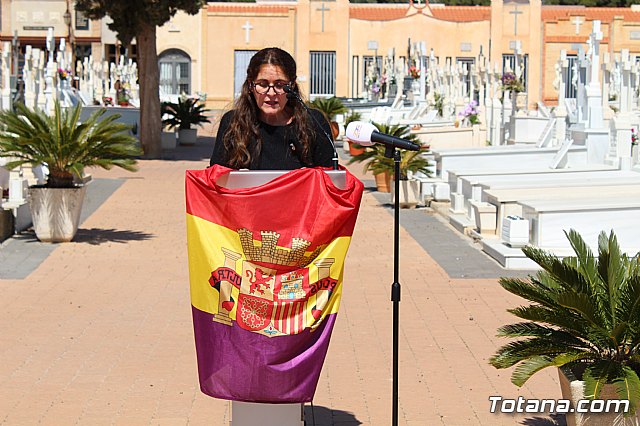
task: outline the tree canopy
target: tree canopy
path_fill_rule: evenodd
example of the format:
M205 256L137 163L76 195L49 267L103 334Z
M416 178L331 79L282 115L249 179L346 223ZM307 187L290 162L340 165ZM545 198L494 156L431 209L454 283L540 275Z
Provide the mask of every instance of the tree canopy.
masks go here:
M589 7L628 7L633 4L640 4L640 0L543 0L543 4L550 5L579 5ZM478 5L485 6L489 6L492 0L435 0L431 3L439 3L452 6L473 6ZM351 3L409 3L409 0L350 0ZM211 2L255 2L255 0L214 0Z
M124 44L129 44L143 25L161 26L165 23L180 10L196 15L205 2L201 0L76 0L76 9L84 12L90 19L100 19L108 15L114 22L108 25L110 29L117 33L120 41Z
M139 74L145 78L139 78L140 96L140 140L146 156L150 158L160 158L162 153L160 138L161 124L161 117L159 93L159 78L158 57L156 47L156 29L165 23L180 10L190 14L197 14L205 2L201 0L75 0L76 10L83 11L90 19L101 19L108 15L113 22L108 25L110 29L117 33L117 37L124 45L129 44L135 37L138 49L138 64Z

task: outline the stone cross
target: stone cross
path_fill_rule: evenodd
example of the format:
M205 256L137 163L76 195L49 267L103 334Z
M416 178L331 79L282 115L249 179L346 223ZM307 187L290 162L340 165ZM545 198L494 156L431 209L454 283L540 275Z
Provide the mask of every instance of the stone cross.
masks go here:
M324 31L325 13L325 11L329 11L331 9L327 7L326 7L325 3L323 0L321 7L316 9L316 10L321 11L322 16L321 21L321 29L323 33Z
M576 16L571 22L576 26L575 33L575 34L579 34L580 29L580 25L584 22L580 17Z
M609 99L609 91L611 79L611 71L610 56L608 52L604 52L603 59L601 67L602 71L602 96L603 108L606 114L610 112Z
M593 28L591 33L589 37L589 42L590 50L589 52L591 63L589 85L598 84L598 79L600 64L600 55L599 51L600 43L603 37L603 34L600 30L601 25L601 21L597 20L593 20Z
M558 106L553 111L553 115L556 119L554 139L554 144L557 145L562 144L566 138L566 119L567 113L565 105L566 81L568 74L568 63L566 50L562 49L560 53L560 57L555 66L560 75L556 77L558 80Z
M53 34L53 28L49 26L47 33L46 42L47 58L48 62L52 62L54 60L53 57L52 53L55 49L54 45L55 41Z
M518 10L518 4L515 4L515 5L514 9L510 12L508 13L514 15L514 35L518 36L517 35L517 21L518 15L523 14L523 12Z
M36 104L39 109L44 110L46 105L46 100L44 92L45 88L45 70L46 64L45 55L45 51L39 51L39 59L37 63L36 71L37 75L37 89Z
M567 73L568 63L566 50L562 49L559 61L556 64L556 70L558 82L558 105L564 108L564 104L566 91L566 84L565 77L569 74Z
M55 76L57 73L57 64L50 60L47 65L45 72L45 87L44 91L45 103L45 108L44 109L47 114L52 114L54 107L54 100L57 99L57 93L55 85Z
M577 117L579 122L583 122L587 118L586 105L586 92L585 88L586 78L586 64L587 66L586 55L581 44L578 49L578 58L575 64L575 71L574 76L576 84L576 97Z
M519 80L522 76L523 70L521 69L520 58L520 57L522 53L521 47L521 43L519 40L515 40L513 43L514 61L514 68L513 72Z
M23 82L25 105L30 108L35 108L35 100L36 94L34 93L35 85L34 83L32 47L28 44L25 51L23 71Z
M11 86L10 82L11 74L10 70L11 56L11 42L4 42L3 45L2 54L1 69L0 74L2 77L2 106L1 104L2 109L11 109Z
M250 40L250 29L251 31L254 27L249 23L248 19L242 27L245 31L245 43L248 44L249 44Z
M426 81L428 68L427 51L426 45L425 41L421 41L418 46L419 47L420 59L421 75L420 79L421 89L421 101L424 101L426 98Z
M622 49L621 54L621 75L620 100L620 113L624 114L630 111L630 106L631 102L630 97L630 84L631 62L629 53L629 49Z

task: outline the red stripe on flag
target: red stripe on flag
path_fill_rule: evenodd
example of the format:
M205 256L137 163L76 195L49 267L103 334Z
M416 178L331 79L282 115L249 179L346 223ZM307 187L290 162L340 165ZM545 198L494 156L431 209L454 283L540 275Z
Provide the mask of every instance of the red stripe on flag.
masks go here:
M303 330L304 328L304 304L305 303L302 302L298 303L298 312L297 316L298 320L298 330Z
M295 303L291 303L289 306L288 311L288 330L289 334L292 334L295 330L295 322L294 324L295 318Z
M279 223L276 231L280 234L278 245L285 247L290 247L294 238L303 238L312 242L311 250L323 244L327 244L341 236L352 236L364 184L347 171L345 190L339 190L334 187L328 175L320 168L305 168L290 171L266 184L251 188L226 189L216 185L216 180L232 170L218 165L201 170L187 170L186 175L186 207L187 213L235 231L244 228L256 233L254 238L258 239L261 230L273 230L273 223ZM270 214L260 215L249 215L245 212L265 211L279 212L283 200L296 200L287 205L287 217L300 218L286 225L280 221L270 221L274 216Z
M304 328L304 302L275 302L274 307L274 327L281 332L287 334L299 334Z

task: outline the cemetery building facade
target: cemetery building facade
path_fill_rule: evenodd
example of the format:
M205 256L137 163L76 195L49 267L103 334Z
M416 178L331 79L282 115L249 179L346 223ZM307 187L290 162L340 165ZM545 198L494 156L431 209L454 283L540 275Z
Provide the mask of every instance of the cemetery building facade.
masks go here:
M383 75L385 56L393 55L396 66L421 53L434 57L438 65L463 63L470 69L498 68L500 72L516 66L516 53L523 68L529 106L535 106L539 100L551 106L557 103L558 95L553 85L557 78L555 66L562 50L566 50L568 60L573 64L581 47L585 53L589 50L587 42L595 20L601 20L602 37L600 50L614 56L627 48L632 56L640 57L640 5L629 8L589 8L581 6L545 6L540 0L492 1L491 6L447 6L436 4L353 4L346 0L324 1L301 0L296 2L287 1L248 3L209 3L204 12L202 80L208 101L215 107L227 107L242 83L248 59L256 51L266 46L278 46L292 53L298 64L298 76L305 92L312 97L319 96L361 97L366 88L368 65L375 60ZM416 52L415 45L424 41L425 52ZM574 96L572 86L567 86L568 97ZM570 65L568 73L575 72ZM471 80L473 71L466 77Z
M404 63L404 76L408 67L421 54L433 59L424 62L440 66L462 64L468 71L465 77L470 85L475 73L488 68L502 72L519 66L523 73L529 107L540 101L553 106L559 97L553 82L558 80L556 64L563 49L570 64L575 61L580 51L589 51L588 40L595 20L601 21L601 52L613 56L627 49L633 57L640 57L640 6L625 8L589 8L581 6L545 6L538 0L492 1L491 6L448 6L418 2L402 4L356 4L343 0L315 0L281 1L275 0L252 3L209 3L196 15L178 14L157 31L161 93L169 94L205 92L209 108L228 107L244 80L246 67L252 54L265 46L278 46L292 53L298 64L298 79L305 93L311 96L334 96L358 98L370 89L367 75L372 63L377 65L380 77L403 77L395 71ZM47 31L52 28L57 43L63 38L79 60L90 55L94 62L117 62L123 54L128 59L136 59L135 45L121 46L116 36L107 26L108 19L92 22L73 10L73 1L12 1L2 0L0 41L26 47L45 48ZM573 97L574 86L566 85L566 97ZM574 67L568 66L567 73L575 73Z

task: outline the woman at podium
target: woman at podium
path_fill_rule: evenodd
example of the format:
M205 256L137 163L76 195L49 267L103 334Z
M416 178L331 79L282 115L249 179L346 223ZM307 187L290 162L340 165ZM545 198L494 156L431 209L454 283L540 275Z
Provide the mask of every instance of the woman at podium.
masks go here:
M333 145L326 137L331 134L329 125L321 112L314 110L307 110L294 94L299 94L295 61L291 55L282 49L272 47L260 50L251 59L247 69L247 77L232 110L224 114L220 123L212 155L210 161L210 165L217 164L235 169L270 170L291 170L303 167L331 166L334 153Z

